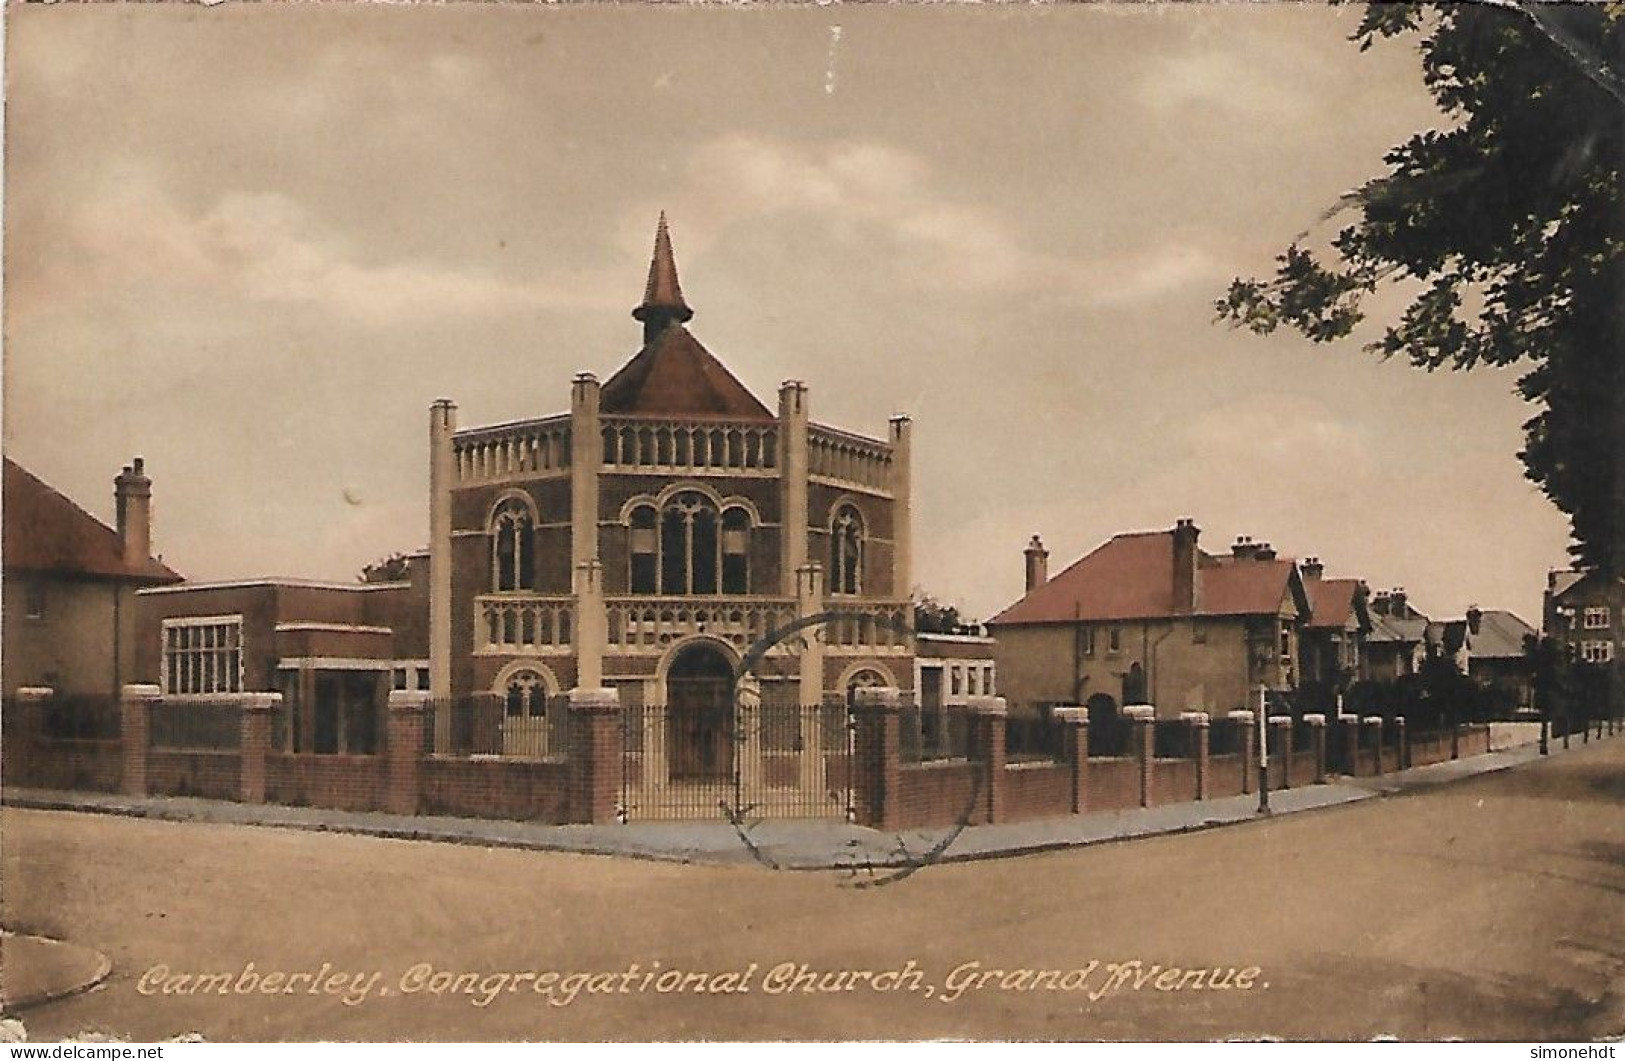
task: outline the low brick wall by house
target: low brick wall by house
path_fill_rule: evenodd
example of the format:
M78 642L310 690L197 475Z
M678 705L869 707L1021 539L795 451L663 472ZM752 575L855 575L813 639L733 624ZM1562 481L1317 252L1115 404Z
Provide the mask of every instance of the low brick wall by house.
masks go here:
M569 820L569 766L561 761L533 761L498 759L466 759L434 756L423 761L420 780L419 812L424 814L561 823Z
M1425 766L1451 759L1451 738L1448 732L1415 733L1409 740L1411 766Z
M1151 777L1151 806L1194 801L1197 797L1197 762L1188 758L1160 758L1153 761Z
M1006 765L1005 772L1004 817L1005 821L1018 821L1065 816L1071 812L1071 770L1068 764L1049 762L1030 762Z
M902 765L897 772L895 827L900 829L945 826L959 822L969 809L969 824L980 824L986 821L986 793L979 790L978 779L980 764L960 759Z
M238 799L241 764L240 754L234 751L150 749L147 758L147 784L149 794L231 800Z
M1130 758L1091 758L1088 764L1086 799L1086 813L1136 808L1140 806L1140 770L1138 760Z
M122 782L123 759L122 740L84 740L39 738L31 742L8 739L6 754L0 768L5 784L22 787L110 792L118 792Z
M265 798L268 803L341 810L383 810L387 777L385 756L293 754L274 752L267 755L265 761Z
M1458 751L1460 757L1464 757L1485 754L1490 750L1490 727L1486 724L1476 724L1462 727L1459 738Z
M1208 799L1218 799L1242 795L1250 786L1243 785L1243 769L1247 760L1241 753L1209 756Z

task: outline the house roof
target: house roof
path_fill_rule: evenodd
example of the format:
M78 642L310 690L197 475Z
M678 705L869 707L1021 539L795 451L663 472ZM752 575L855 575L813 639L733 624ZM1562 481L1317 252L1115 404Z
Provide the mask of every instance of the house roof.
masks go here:
M1536 630L1513 612L1502 610L1482 610L1480 614L1479 631L1475 634L1471 634L1469 643L1471 656L1475 658L1525 658L1525 637L1538 636Z
M1169 531L1118 534L989 621L1000 625L1164 618L1176 615L1173 596L1173 534ZM1237 560L1198 554L1196 615L1277 614L1295 579L1295 564L1289 560Z
M1371 618L1372 629L1367 636L1368 643L1385 643L1415 644L1422 643L1426 639L1429 622L1426 618L1400 618L1372 613Z
M157 560L145 558L132 564L125 561L119 534L12 460L4 458L4 522L1 543L5 570L52 572L90 577L121 579L151 584L179 582L183 577Z
M773 414L744 385L681 324L671 322L603 385L600 396L601 410L606 413L674 417L694 416L773 421Z
M1357 617L1356 599L1362 584L1356 579L1341 579L1307 578L1304 582L1312 613L1308 627L1339 629L1346 627L1351 617Z
M1565 571L1554 572L1553 601L1559 601L1571 594L1582 596L1607 588L1609 579L1599 571ZM1613 580L1616 588L1625 586L1625 576L1621 576Z

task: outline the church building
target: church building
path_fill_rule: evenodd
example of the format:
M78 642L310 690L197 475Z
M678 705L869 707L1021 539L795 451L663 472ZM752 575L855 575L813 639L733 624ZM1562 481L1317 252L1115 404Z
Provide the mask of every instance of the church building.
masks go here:
M831 709L862 684L912 689L915 667L910 598L911 532L910 420L894 416L883 439L812 423L808 385L786 380L770 409L694 337L664 215L660 217L643 300L631 313L642 327L642 348L605 381L583 371L571 383L568 412L492 426L461 428L453 402L440 399L431 408L430 688L438 703L484 695L501 702L500 754L558 755L560 696L573 687L616 689L624 710L669 717L647 741L629 738L649 780L723 778L742 745L731 731L739 677L765 712ZM433 736L440 751L457 740L454 718L441 713ZM799 737L781 742L781 757L801 752ZM802 619L806 625L794 636L776 636Z

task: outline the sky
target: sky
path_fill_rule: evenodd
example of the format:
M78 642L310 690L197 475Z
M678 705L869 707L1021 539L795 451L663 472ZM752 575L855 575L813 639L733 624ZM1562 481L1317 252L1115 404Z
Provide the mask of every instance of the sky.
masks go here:
M915 418L916 583L974 616L989 616L1021 596L1023 545L1040 533L1057 570L1115 534L1195 519L1210 552L1245 534L1380 589L1400 585L1430 615L1509 607L1538 624L1545 571L1566 562L1568 523L1524 478L1516 456L1531 409L1513 393L1516 370L1426 373L1361 352L1361 338L1325 347L1285 334L1262 338L1214 322L1212 304L1235 275L1262 275L1299 232L1323 243L1344 220L1316 221L1344 192L1381 173L1384 150L1443 121L1421 87L1414 40L1360 51L1347 40L1360 8L1257 4L742 8L738 7L231 5L19 5L8 9L3 437L6 453L109 522L114 474L139 453L154 481L155 544L167 562L194 580L283 575L350 581L369 560L427 544L427 406L445 395L468 427L565 411L575 371L607 376L637 350L641 329L627 314L640 298L657 212L667 210L694 334L771 407L781 379L807 380L814 420L881 438L894 412ZM1404 305L1398 288L1372 303L1377 317Z

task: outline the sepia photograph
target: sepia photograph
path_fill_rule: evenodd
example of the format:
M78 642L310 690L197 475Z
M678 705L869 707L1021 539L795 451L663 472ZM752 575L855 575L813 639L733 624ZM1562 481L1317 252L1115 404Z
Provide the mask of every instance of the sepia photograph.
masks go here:
M3 505L0 509L0 1044L111 1044L563 1042L1597 1042L1625 1034L1625 5L1534 2L956 4L11 2L4 12Z

